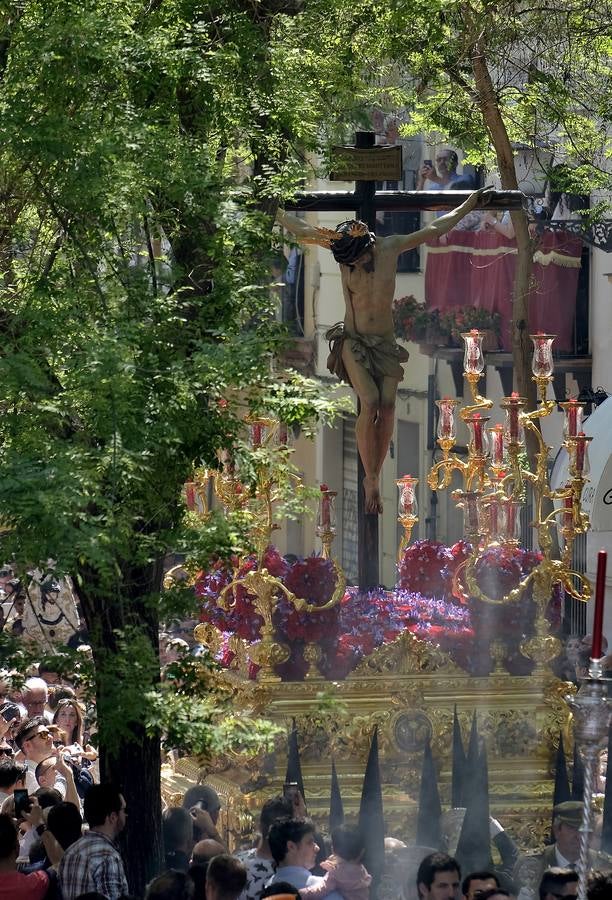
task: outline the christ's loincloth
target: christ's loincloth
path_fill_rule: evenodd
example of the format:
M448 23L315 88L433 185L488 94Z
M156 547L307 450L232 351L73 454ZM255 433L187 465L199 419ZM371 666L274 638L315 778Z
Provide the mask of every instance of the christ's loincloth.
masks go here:
M401 381L404 376L404 371L400 363L408 361L409 353L396 342L393 336L382 336L370 334L353 334L346 329L344 323L338 323L326 332L325 337L329 342L330 352L327 362L328 370L347 383L351 384L346 368L342 359L342 352L345 341L350 341L350 348L357 363L369 373L374 380L378 382L384 377L390 377Z

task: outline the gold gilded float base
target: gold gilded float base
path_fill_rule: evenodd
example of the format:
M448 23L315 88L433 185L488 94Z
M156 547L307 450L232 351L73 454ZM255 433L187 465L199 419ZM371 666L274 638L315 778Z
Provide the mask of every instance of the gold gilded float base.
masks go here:
M267 683L263 714L288 729L296 718L309 813L325 829L329 810L331 758L335 760L347 819L357 817L366 758L374 726L378 726L385 817L389 835L413 842L423 749L429 738L436 763L443 810L450 806L453 712L456 705L466 747L473 713L477 712L479 734L485 739L488 752L491 812L524 850L542 846L549 831L553 792L553 759L561 732L567 748L572 746L571 715L564 698L576 689L547 673L522 678L498 671L487 677L472 677L452 663L443 652L405 632L398 640L375 651L344 681L333 683L311 678L301 682ZM280 739L275 758L249 775L258 782L254 791L246 778L240 785L243 792L234 812L249 810L254 816L253 828L263 801L281 790L286 768L286 740ZM240 781L240 774L216 770L218 776ZM244 693L245 706L250 694Z

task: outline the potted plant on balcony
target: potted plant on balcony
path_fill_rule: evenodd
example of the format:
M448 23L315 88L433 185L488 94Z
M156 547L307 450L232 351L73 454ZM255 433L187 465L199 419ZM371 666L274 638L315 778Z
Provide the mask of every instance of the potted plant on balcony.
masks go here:
M402 339L420 344L422 350L427 353L436 347L444 347L449 345L451 332L449 323L443 322L438 310L428 310L424 304L416 300L412 294L395 300L393 306L393 313L395 334Z
M441 330L449 332L451 346L463 347L462 333L475 329L484 333L483 352L493 352L499 349L499 344L501 329L501 317L499 313L490 311L483 308L467 305L445 311L440 316Z

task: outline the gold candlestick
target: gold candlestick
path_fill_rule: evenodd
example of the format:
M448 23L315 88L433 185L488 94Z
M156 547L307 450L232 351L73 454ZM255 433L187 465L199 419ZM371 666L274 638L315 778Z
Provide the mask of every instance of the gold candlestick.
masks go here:
M329 489L326 484L322 484L320 490L319 505L317 515L316 532L322 543L322 557L327 560L331 560L331 546L336 534L336 521L335 500L337 496L337 492Z
M488 442L484 440L483 424L489 419L481 414L493 404L477 393L477 386L484 367L479 334L471 331L463 335L465 343L464 374L471 391L472 403L461 410L459 414L470 430L467 461L459 459L450 452L454 443L454 402L447 399L438 402L439 410L438 440L444 458L431 468L427 482L433 491L450 487L453 472L458 471L463 480L463 489L454 491L453 495L464 510L464 532L473 542L472 555L456 570L454 589L490 604L498 605L518 600L530 586L536 608L535 635L521 644L521 651L536 662L536 671L541 671L560 651L560 642L550 635L545 613L557 583L573 597L585 601L589 599L591 590L588 580L570 569L571 548L576 536L588 529L588 518L581 512L580 501L588 470L588 437L579 431L581 416L576 402L565 404L564 444L570 457L570 479L559 491L551 491L548 476L549 448L544 441L538 422L554 412L555 401L547 399L548 388L553 379L552 335L540 334L530 336L534 346L532 362L533 379L537 386L538 406L530 412L525 411L527 400L515 393L501 401L500 406L505 413L505 425L494 425L488 432L492 445L490 467ZM490 547L515 547L518 543L519 512L524 500L525 483L529 483L533 491L534 519L542 560L502 599L491 598L480 589L476 575L476 567L483 551ZM534 470L526 468L524 458L524 435L527 430L538 442ZM562 559L552 559L553 543L551 530L560 518L565 545ZM548 514L548 503L561 500L563 506Z
M403 529L403 535L398 550L397 561L400 565L404 553L409 544L413 527L418 521L418 503L416 493L416 487L418 483L418 479L410 475L406 475L396 481L399 490L398 505L398 521L401 525Z

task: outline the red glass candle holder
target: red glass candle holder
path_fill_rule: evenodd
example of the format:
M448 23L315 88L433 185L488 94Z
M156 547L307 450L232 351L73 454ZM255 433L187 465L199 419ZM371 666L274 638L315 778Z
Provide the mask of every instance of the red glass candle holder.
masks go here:
M488 432L485 427L487 422L489 421L489 417L483 416L478 412L474 412L471 416L464 418L470 432L469 451L474 455L482 458L487 456L489 448L489 443Z
M464 352L464 371L466 374L479 375L483 372L485 366L482 345L484 334L474 329L461 335L465 343Z
M459 404L458 400L446 397L436 401L439 410L439 414L437 430L437 436L439 440L450 441L454 442L456 438L455 407Z
M563 501L563 516L562 520L564 529L573 530L574 526L574 501L573 497L565 497Z
M495 498L488 503L488 530L489 540L499 542L503 539L505 532L505 507L503 503L500 499Z
M406 475L396 481L399 490L398 503L398 513L399 517L411 516L418 517L418 504L416 494L416 486L419 480L410 475Z
M520 419L521 410L525 407L527 400L514 392L508 397L504 397L500 403L500 407L505 410L504 437L506 447L522 445L524 442L524 431Z
M571 469L571 474L575 477L583 477L589 474L590 468L590 464L588 454L588 445L592 439L590 436L586 436L584 432L580 432L575 437L568 440Z
M453 494L457 499L463 510L463 530L466 538L480 539L481 525L481 512L480 503L481 493L478 491L457 491Z
M552 376L554 369L554 365L552 353L552 344L556 336L542 333L541 334L529 335L533 343L532 369L533 375L537 378L548 378Z
M337 492L329 490L326 484L321 484L320 489L319 503L317 515L316 530L318 535L331 532L335 534L336 528L336 521L335 500Z
M506 452L504 440L504 430L502 425L498 423L488 430L491 455L491 464L494 468L499 469L504 468L506 461Z
M520 513L522 505L521 501L513 500L507 500L504 504L504 541L508 543L518 543L520 540L520 530L521 526L520 517Z
M584 404L579 402L575 398L572 398L559 404L564 412L563 433L564 439L573 438L577 436L582 430L584 411Z

